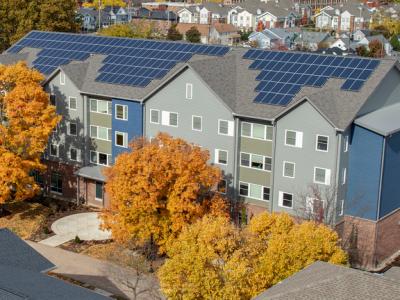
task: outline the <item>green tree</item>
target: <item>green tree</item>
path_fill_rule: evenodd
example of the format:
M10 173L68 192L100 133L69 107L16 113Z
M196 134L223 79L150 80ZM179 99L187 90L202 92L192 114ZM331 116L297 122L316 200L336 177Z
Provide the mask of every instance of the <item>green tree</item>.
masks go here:
M198 27L193 26L187 31L185 35L186 35L186 40L192 43L199 43L201 40L201 34L197 28Z
M390 41L390 42L392 46L394 51L400 51L400 43L397 35L393 35Z
M177 24L175 23L176 24L172 24L169 29L167 35L167 39L170 40L176 41L177 40L182 40L183 36L177 29Z
M45 31L77 32L80 28L80 24L75 12L76 8L76 0L46 0L41 2L39 16L39 20L37 25L37 29Z
M368 49L363 45L362 45L358 47L357 46L356 51L357 55L363 57L369 57L370 54L369 53Z

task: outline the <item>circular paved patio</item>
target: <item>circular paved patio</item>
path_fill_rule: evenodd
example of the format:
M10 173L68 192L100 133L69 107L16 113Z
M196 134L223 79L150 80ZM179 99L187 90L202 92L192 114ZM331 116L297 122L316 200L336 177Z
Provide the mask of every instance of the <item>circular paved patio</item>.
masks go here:
M105 240L111 238L111 231L104 231L99 228L101 222L98 218L98 213L91 212L89 213L81 213L68 216L62 218L54 222L51 226L52 231L57 235L64 236L68 236L73 238L77 236L82 240Z

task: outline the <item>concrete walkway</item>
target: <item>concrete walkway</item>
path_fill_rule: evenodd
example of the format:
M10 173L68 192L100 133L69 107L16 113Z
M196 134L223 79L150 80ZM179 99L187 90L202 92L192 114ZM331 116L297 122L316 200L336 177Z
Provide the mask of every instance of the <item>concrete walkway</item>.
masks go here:
M58 267L52 272L68 277L126 299L135 299L140 300L164 299L159 291L159 286L157 281L154 277L138 273L134 270L121 267L114 264L89 257L85 255L79 254L61 249L48 246L43 244L27 241L28 244Z
M73 239L77 236L82 240L105 240L111 238L111 232L107 231L100 230L99 226L101 222L98 218L98 213L92 212L88 213L81 213L68 216L55 221L51 226L52 230L56 235L42 241L39 243L54 247L58 246L68 241Z

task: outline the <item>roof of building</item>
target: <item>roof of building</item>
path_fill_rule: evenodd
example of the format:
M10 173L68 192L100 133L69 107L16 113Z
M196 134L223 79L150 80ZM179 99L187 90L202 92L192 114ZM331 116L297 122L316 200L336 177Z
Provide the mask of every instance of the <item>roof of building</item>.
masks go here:
M133 15L131 16L134 18L143 18L155 20L175 20L177 19L177 15L173 11L165 10L150 10L142 7L136 10L135 10Z
M107 298L84 288L77 286L49 276L45 273L56 267L52 263L32 248L25 242L9 230L4 228L0 230L0 275L0 299L15 300L25 299L40 300L65 299L99 300Z
M324 262L315 262L309 266L270 288L253 299L256 300L264 300L293 299L316 300L324 299L351 300L380 299L384 300L395 299L400 295L400 282L387 278L383 276L332 264Z
M49 276L45 274L36 272L29 270L0 265L0 272L3 276L0 276L0 299L15 300L29 299L36 300L59 300L63 299L68 300L72 299L89 300L104 300L109 298L96 293L92 291Z
M221 23L215 23L211 26L213 26L217 32L222 33L237 33L238 31L236 27L231 24Z
M232 6L219 3L209 2L205 2L207 3L202 4L202 7L206 7L205 8L213 13L223 16L227 15Z
M355 122L358 125L375 132L381 135L386 136L396 133L400 130L400 104L395 104L376 110L361 117L356 119Z
M3 266L15 267L27 270L38 272L42 272L47 271L55 267L54 265L17 236L9 230L3 227L0 231L0 265Z
M85 178L87 178L100 181L103 182L105 182L105 177L103 173L104 167L97 165L89 165L79 169L79 170L75 172L75 175Z
M320 32L302 31L300 34L299 33L295 39L295 42L300 42L300 41L308 43L314 43L318 44L325 40L329 38L330 36L328 33Z
M392 267L383 273L383 275L389 278L397 281L400 282L400 267L398 266L392 266Z
M201 36L207 36L209 35L210 27L212 27L208 24L201 24L183 23L178 23L176 28L181 34L185 34L187 31L193 27L196 27L201 34Z

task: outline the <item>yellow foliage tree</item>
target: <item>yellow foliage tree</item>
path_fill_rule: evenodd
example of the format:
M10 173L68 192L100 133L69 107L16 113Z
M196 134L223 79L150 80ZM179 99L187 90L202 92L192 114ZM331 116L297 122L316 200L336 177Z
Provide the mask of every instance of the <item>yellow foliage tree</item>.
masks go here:
M55 108L49 104L49 97L42 88L40 83L44 79L42 75L36 71L29 69L25 63L20 62L15 65L9 66L0 65L0 204L10 200L24 200L35 195L38 191L38 188L30 174L33 170L42 170L45 168L40 159L47 145L48 137L59 120L55 112Z
M84 7L88 8L93 7L97 9L100 7L102 9L107 6L113 6L126 7L126 2L123 0L91 0L93 1L88 1L83 3L83 7Z
M130 145L131 151L118 156L114 166L106 170L107 181L106 190L111 198L110 208L105 210L102 216L105 228L111 229L114 239L120 242L135 240L139 242L154 241L158 246L161 253L165 252L167 243L174 239L187 224L191 224L209 212L214 215L227 215L227 202L214 190L221 178L221 170L208 164L209 156L208 152L181 139L175 139L166 134L160 134L150 142L144 139L137 139Z
M101 29L99 34L105 36L121 37L132 38L151 38L152 34L155 30L154 25L150 22L147 23L143 22L139 22L134 24L118 24L112 25L106 28Z
M324 225L311 222L305 222L298 225L288 214L274 214L264 213L253 218L248 226L240 232L225 220L212 221L207 217L182 233L167 253L169 257L158 273L162 290L170 299L250 299L266 289L295 273L317 260L325 261L335 264L347 264L347 255L338 245L338 237L336 233Z

